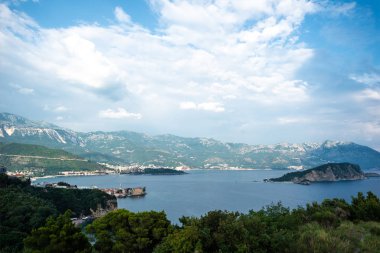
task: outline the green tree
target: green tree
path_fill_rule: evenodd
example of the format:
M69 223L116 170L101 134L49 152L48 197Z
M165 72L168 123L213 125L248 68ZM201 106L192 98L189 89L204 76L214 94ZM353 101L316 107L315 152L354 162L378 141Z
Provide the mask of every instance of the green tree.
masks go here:
M59 215L57 218L49 217L47 220L46 225L32 231L31 235L24 239L24 252L29 253L82 253L91 252L91 246L87 239L80 229L75 227L70 218L71 216L71 211L66 211L63 215Z
M109 213L105 216L96 220L86 228L88 232L95 235L96 241L94 247L96 251L101 252L119 253L136 252L152 252L155 247L171 232L172 228L164 212L155 212L155 211L135 213L121 209Z
M46 218L52 215L56 215L57 211L51 203L35 197L23 191L17 187L10 187L6 188L0 188L0 252L17 252L22 250L23 246L23 239L30 233L33 228L37 228L41 226L45 223Z
M356 220L371 221L380 221L380 201L378 197L374 194L372 192L368 192L366 197L363 193L359 192L357 196L352 198L351 213L352 211L352 218Z
M193 225L188 225L181 229L177 229L164 240L159 246L155 248L154 253L169 253L173 252L180 253L192 253L196 252L199 253L203 252L201 243L200 238L200 234L197 226Z

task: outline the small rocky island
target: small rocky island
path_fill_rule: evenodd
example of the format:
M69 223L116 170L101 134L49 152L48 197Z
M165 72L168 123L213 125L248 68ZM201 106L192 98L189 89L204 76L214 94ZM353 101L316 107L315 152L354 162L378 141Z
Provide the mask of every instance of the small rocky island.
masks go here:
M265 180L267 182L292 182L294 183L308 185L313 182L327 182L347 180L358 180L365 179L366 177L359 165L348 163L329 163L307 170L288 173L278 178L273 178Z

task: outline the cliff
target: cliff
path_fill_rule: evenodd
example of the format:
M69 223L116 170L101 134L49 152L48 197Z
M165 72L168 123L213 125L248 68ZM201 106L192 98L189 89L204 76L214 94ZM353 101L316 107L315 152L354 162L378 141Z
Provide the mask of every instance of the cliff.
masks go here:
M339 181L344 180L360 180L366 178L359 165L348 163L328 163L308 170L288 173L278 178L272 178L267 181L274 182L290 182L302 184L309 184L313 182Z

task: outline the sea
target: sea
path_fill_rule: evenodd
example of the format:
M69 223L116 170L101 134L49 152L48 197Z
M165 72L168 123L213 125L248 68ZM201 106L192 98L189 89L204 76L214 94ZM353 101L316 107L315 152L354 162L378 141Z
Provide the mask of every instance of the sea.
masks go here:
M118 188L136 187L141 186L146 187L147 195L139 198L132 198L118 199L118 208L123 208L134 212L155 210L160 211L165 211L169 220L175 224L179 224L179 218L183 216L201 216L212 210L225 210L246 213L250 210L259 210L266 206L280 202L286 207L294 208L298 206L303 206L314 201L319 202L327 198L342 198L348 201L359 192L365 193L371 191L380 197L380 178L371 178L364 180L315 183L308 185L302 185L290 183L264 183L264 179L280 176L290 171L275 170L190 170L188 174L178 175L138 175L116 174L93 176L80 176L45 178L37 179L34 183L63 181L79 187Z

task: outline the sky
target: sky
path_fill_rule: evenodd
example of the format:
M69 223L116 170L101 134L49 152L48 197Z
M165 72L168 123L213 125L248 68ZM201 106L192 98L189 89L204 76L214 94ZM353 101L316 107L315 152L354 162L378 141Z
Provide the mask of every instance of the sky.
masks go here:
M192 0L185 1L163 0L0 0L0 112L14 113L35 120L41 120L74 130L84 132L100 130L105 131L129 130L151 134L172 134L187 137L208 137L227 142L239 142L253 144L320 142L327 140L353 141L380 150L380 1L372 0L353 1L305 0Z

